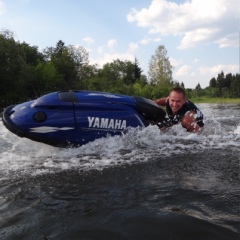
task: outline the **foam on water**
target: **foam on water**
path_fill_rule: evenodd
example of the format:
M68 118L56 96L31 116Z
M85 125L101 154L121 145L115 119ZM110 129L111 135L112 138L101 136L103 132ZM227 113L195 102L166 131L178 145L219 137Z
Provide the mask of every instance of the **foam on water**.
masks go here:
M131 129L128 133L121 136L110 137L102 139L98 139L81 147L64 149L52 147L44 144L32 141L28 139L18 137L10 132L4 126L0 121L0 144L1 148L0 157L0 169L2 177L14 174L41 174L59 170L72 169L86 170L91 169L101 169L110 166L140 162L150 161L155 159L160 156L164 157L168 157L172 155L203 151L206 149L221 149L229 147L238 149L240 146L240 126L231 126L231 129L218 121L224 121L227 117L217 118L211 117L206 120L206 124L201 134L197 134L189 133L179 125L174 126L164 133L159 131L156 126L150 126L142 130L136 129ZM234 119L234 117L229 116L228 120Z
M236 137L239 138L240 132L240 126L237 126L237 127L234 131L235 134L239 136Z
M66 149L56 148L27 139L18 137L7 130L0 121L0 168L1 194L0 198L1 212L1 223L0 235L6 239L28 239L49 238L71 239L79 235L88 239L113 239L131 236L135 239L141 239L161 237L168 239L181 236L185 239L192 239L197 236L202 239L236 239L239 231L239 178L240 124L240 105L228 106L220 106L207 104L199 106L206 116L206 124L203 131L199 134L188 133L179 125L174 126L164 133L155 126L150 126L142 130L132 129L125 135L100 139L80 147Z

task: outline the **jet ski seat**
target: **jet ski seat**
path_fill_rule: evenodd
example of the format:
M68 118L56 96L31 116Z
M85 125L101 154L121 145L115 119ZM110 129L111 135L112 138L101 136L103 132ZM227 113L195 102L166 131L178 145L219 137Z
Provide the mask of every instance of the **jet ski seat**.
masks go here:
M161 108L154 102L152 100L136 96L133 97L133 98L136 103L138 111L144 118L145 119L149 121L160 122L165 120L165 115L166 115L165 111Z

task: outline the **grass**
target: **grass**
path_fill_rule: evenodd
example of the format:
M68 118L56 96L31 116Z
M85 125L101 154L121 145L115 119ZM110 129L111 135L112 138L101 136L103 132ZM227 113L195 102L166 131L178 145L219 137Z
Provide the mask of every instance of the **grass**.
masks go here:
M213 98L201 97L198 97L194 98L188 99L194 103L210 103L227 104L240 104L240 98Z

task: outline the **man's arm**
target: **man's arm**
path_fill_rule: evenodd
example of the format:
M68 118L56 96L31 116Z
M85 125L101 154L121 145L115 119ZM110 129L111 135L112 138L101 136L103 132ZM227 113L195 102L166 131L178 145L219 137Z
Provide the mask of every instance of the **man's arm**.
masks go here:
M166 98L162 98L154 100L153 99L154 102L161 106L166 106L166 102L168 98L169 97L164 97Z
M199 115L200 110L191 110L187 112L186 112L182 119L181 120L182 127L187 129L188 132L191 132L196 133L201 131L201 127L203 127L204 126L203 119L200 119L198 115ZM202 116L203 118L203 115Z

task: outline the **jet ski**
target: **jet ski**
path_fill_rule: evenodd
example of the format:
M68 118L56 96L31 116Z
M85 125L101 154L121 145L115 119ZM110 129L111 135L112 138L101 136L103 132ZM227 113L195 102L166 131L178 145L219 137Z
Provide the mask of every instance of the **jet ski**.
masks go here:
M151 124L162 125L165 121L165 111L154 102L148 99L137 96L130 96L105 92L87 91L66 91L64 92L53 92L42 96L36 99L12 106L7 107L3 112L2 117L3 123L7 129L18 136L23 137L50 145L60 147L74 147L83 145L95 140L95 139L124 134L131 128L144 128Z

